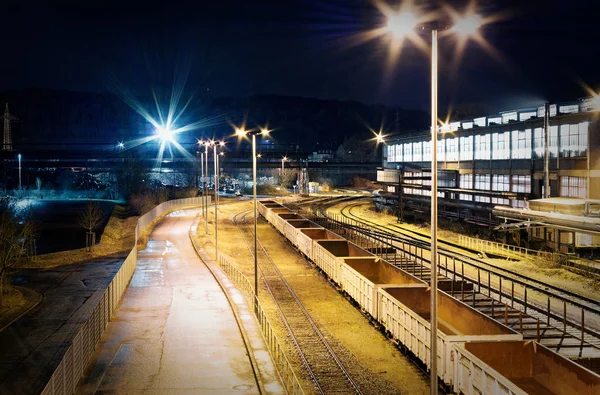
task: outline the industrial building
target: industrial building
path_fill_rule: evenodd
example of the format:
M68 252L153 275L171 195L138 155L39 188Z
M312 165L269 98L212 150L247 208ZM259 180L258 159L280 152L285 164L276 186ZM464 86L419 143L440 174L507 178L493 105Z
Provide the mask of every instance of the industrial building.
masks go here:
M437 146L439 218L468 223L503 233L507 241L523 245L568 253L591 253L600 243L600 99L596 97L561 104L547 104L541 107L507 111L494 115L442 124L439 129ZM429 219L430 211L431 181L431 133L425 132L419 135L387 139L383 154L383 167L378 169L377 179L383 186L379 203L398 208L399 218Z

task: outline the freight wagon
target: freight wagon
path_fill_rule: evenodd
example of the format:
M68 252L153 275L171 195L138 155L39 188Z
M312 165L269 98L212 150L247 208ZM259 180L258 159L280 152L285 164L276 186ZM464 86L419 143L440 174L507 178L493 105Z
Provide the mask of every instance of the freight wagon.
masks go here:
M313 242L316 240L344 240L344 238L340 236L335 233L323 228L303 228L305 229L300 229L296 236L296 241L298 249L307 257L312 260Z
M479 341L493 341L522 340L522 335L494 320L443 292L438 290L438 337L437 341L438 359L438 375L449 388L453 388L456 357L454 347L468 342ZM381 287L379 291L379 314L378 321L385 326L391 335L419 359L429 370L430 364L430 298L431 288Z
M363 257L343 258L340 267L340 285L342 289L368 313L376 320L378 316L378 289L383 286L389 286L393 285L402 286L407 286L428 287L427 283L396 267L387 262L373 256L374 257Z
M324 229L323 227L315 223L304 218L299 219L287 219L287 223L284 224L284 234L289 241L295 246L298 247L297 240L297 236L301 229Z
M538 343L532 341L467 343L456 347L456 372L455 391L466 395L485 394L495 395L499 394L516 395L532 394L557 395L567 395L576 394L589 395L600 394L600 377L587 369L561 356Z
M352 257L373 257L374 255L352 243L344 239L339 240L315 240L313 244L313 260L315 263L334 283L339 284L340 280L340 264L343 262L341 258Z

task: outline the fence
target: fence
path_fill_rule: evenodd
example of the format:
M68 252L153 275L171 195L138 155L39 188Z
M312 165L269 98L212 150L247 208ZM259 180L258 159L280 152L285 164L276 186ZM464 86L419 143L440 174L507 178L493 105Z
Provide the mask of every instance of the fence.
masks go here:
M510 256L510 254L517 254L542 258L556 264L566 264L568 261L567 256L563 254L549 252L534 250L516 246L499 243L486 240L472 238L463 235L459 235L459 244L462 246L480 251Z
M88 316L80 317L73 317L72 322L85 322L79 328L71 344L43 390L42 395L72 394L88 363L107 325L118 306L122 296L127 288L135 270L137 261L137 242L140 230L144 231L159 217L170 212L201 205L202 197L173 200L162 203L138 219L137 225L135 229L136 243L131 250L120 268L106 289L103 293L96 293L87 303L96 303L91 314L87 315L88 309L83 312ZM210 205L210 196L207 201Z
M258 299L254 298L254 291L250 282L232 263L229 258L219 254L218 263L222 270L237 287L241 290L255 315L260 327L263 337L268 348L273 362L279 374L287 394L305 394L294 371L275 333L271 324Z

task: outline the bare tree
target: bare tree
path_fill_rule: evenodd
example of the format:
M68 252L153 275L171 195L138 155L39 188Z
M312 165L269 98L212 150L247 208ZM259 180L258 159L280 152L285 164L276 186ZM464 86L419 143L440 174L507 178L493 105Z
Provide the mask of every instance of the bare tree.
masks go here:
M5 201L0 204L0 308L3 304L4 286L4 278L6 273L18 262L19 258L26 256L28 251L26 247L34 235L34 230L30 221L19 221L8 207Z
M297 175L297 171L295 170L289 169L285 169L283 173L278 175L279 183L282 188L287 188L292 186L296 180Z
M86 235L86 247L88 251L93 251L95 243L95 232L92 231L101 221L104 215L104 213L98 202L94 202L90 200L82 211L77 218L77 222L79 225L87 230Z

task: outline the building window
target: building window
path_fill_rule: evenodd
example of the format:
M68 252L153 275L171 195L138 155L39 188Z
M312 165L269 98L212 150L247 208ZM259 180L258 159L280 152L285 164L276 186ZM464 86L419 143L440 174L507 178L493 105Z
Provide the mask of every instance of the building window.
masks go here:
M544 129L542 128L535 128L534 131L534 158L543 158L544 156Z
M549 154L550 158L556 158L558 155L558 126L551 126L550 129L548 140L549 140L548 144Z
M468 194L461 194L463 193L459 194L459 199L462 200L468 201L472 201L472 195Z
M390 162L396 162L395 153L395 146L386 146L387 154L387 161Z
M485 135L475 135L475 159L490 159L490 145L491 137L490 133Z
M458 138L452 138L446 140L446 160L449 161L457 161L458 159Z
M560 125L560 157L577 157L584 156L587 152L589 122L583 122L578 124L564 125Z
M467 137L460 137L460 160L463 161L468 161L473 160L473 136L469 136Z
M474 189L483 190L490 190L490 175L488 174L476 174L475 177L474 185Z
M512 180L511 191L518 193L531 193L531 180L530 176L522 175L513 175Z
M492 144L493 154L492 159L508 159L510 155L509 146L509 132L504 132L502 133L494 133L492 136Z
M396 187L394 186L388 186L388 192L393 193L397 192L396 191Z
M511 151L513 159L527 159L531 158L531 140L532 138L531 133L531 129L527 129L523 131L512 131L512 144Z
M412 143L407 143L403 144L403 158L404 162L412 162Z
M402 144L398 144L394 146L395 148L395 154L396 162L402 162L403 153L402 150Z
M423 143L423 156L422 160L425 162L431 162L431 141L426 141L424 142Z
M524 200L520 200L514 199L516 200L512 200L510 204L513 208L525 208L526 206L526 204Z
M437 160L438 162L443 161L445 161L446 144L446 140L442 139L437 141Z
M473 197L475 202L486 203L490 203L491 201L490 197L485 196L481 196L477 195Z
M495 174L493 175L492 176L492 190L495 191L502 192L506 192L510 190L510 183L509 176L507 175L499 175Z
M460 174L459 179L459 187L462 189L473 189L473 174Z
M413 145L413 161L418 162L422 161L422 142L414 142Z
M504 205L509 206L510 204L510 203L509 199L504 198L500 198L492 197L491 199L491 203L493 204L500 205Z
M562 197L587 198L587 179L583 177L562 176L560 179L560 196Z

